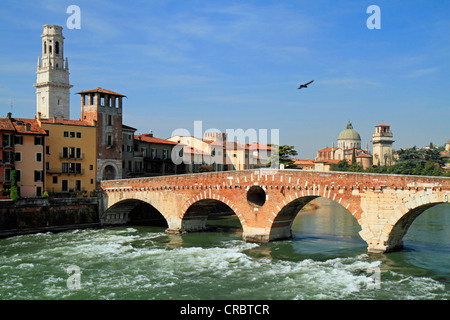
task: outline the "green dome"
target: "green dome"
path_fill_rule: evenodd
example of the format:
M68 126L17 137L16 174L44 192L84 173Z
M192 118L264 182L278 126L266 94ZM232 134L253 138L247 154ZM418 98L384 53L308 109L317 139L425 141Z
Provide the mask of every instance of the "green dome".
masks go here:
M338 137L338 140L361 140L361 138L359 134L356 130L354 130L350 121L347 124L347 128L342 131L341 132Z

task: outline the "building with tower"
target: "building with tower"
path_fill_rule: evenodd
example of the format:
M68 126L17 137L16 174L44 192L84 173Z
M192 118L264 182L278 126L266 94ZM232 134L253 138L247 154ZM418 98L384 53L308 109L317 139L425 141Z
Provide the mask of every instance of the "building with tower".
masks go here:
M393 152L392 145L394 141L392 132L389 125L383 124L375 126L375 130L373 134L372 140L373 146L373 164L376 166L382 166L386 165L388 166L393 165Z
M81 95L81 117L80 121L84 121L97 128L96 133L97 149L96 153L97 159L97 181L122 178L122 146L123 142L122 129L122 102L125 95L98 87L95 89L82 91L77 93Z
M338 139L338 148L340 148L344 150L347 150L355 148L357 149L361 149L361 138L359 134L353 127L350 121L347 124L346 129L342 130L339 135L337 141Z
M73 86L69 83L69 70L68 59L64 57L64 38L62 34L62 27L55 25L43 25L43 32L41 36L42 40L42 58L38 56L37 71L37 80L34 85L36 88L36 96L37 110L36 114L40 113L42 118L51 118L56 117L62 119L70 119L70 90Z
M337 139L338 143L337 148L333 142L331 148L327 147L318 151L315 161L315 170L320 170L327 171L331 169L331 165L336 164L342 160L347 160L350 164L354 154L356 162L366 169L372 166L372 156L368 148L368 144L366 143L365 151L361 147L361 139L360 135L353 127L352 123L349 120L345 129L340 132Z

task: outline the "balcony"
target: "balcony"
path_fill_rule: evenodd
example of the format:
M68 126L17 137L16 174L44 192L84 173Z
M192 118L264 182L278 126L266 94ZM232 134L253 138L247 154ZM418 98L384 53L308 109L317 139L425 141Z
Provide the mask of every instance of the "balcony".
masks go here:
M64 159L79 160L84 160L84 153L78 154L80 155L68 154L61 153L59 154L59 158L60 160Z
M74 176L80 175L84 175L85 171L84 169L78 170L70 169L66 170L51 168L49 169L47 169L46 172L48 174L55 174L76 175Z

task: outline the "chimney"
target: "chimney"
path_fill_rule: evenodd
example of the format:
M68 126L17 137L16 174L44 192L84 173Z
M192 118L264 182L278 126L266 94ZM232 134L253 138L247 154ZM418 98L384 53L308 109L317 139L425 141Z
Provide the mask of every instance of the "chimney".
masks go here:
M12 113L10 112L7 113L7 118L11 120L12 117Z
M53 119L53 123L56 123L56 118L58 117L54 116Z

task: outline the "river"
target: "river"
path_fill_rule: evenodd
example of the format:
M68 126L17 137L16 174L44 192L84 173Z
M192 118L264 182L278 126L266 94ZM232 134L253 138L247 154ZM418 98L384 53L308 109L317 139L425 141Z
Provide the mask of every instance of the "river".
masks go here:
M291 300L342 299L351 300L374 299L419 299L448 300L450 296L450 205L442 204L429 209L415 220L404 239L404 249L399 252L384 254L367 254L366 245L358 235L359 227L355 219L341 206L322 198L317 200L320 208L300 211L293 224L294 239L263 244L246 243L242 241L242 231L235 215L208 220L209 225L219 226L215 231L173 235L164 233L164 227L138 226L125 226L17 236L0 240L0 299L44 299L57 300L68 299L157 300L161 299L180 300L202 299L207 300L228 299L261 300L276 299ZM69 265L76 269L68 272Z

